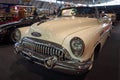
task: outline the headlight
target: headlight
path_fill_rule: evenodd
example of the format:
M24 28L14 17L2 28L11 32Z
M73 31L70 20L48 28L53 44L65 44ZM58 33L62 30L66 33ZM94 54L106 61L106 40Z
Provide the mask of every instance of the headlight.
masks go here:
M76 57L81 56L84 50L84 42L78 37L74 37L70 42L70 46L73 53Z

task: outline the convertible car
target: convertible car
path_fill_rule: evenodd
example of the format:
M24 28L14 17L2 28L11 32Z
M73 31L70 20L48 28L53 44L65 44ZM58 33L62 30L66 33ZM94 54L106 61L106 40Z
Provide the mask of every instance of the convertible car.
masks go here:
M70 74L74 74L78 73L79 74L84 73L92 68L95 59L96 60L98 56L98 55L102 48L107 38L110 34L109 33L111 29L112 24L111 19L107 16L103 16L101 17L96 8L90 7L70 7L72 8L68 8L62 9L58 17L53 19L49 19L45 21L41 22L38 22L32 25L30 29L24 34L19 42L15 44L15 50L17 54L19 54L25 58L48 69L56 70L62 72Z

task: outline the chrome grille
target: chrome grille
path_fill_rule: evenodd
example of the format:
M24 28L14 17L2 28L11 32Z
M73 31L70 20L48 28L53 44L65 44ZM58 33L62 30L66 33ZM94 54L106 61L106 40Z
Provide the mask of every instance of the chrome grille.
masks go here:
M59 47L49 42L44 41L44 42L39 40L38 42L38 40L34 40L26 38L24 40L23 38L22 45L24 46L25 50L26 48L29 49L29 50L39 54L50 56L64 57L64 49L63 51L62 47Z

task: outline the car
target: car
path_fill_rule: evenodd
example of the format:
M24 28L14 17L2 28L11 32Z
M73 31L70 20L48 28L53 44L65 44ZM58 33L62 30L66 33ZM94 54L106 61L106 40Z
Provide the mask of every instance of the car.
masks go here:
M110 35L110 31L112 26L112 23L111 18L110 18L107 16L103 16L101 17L97 8L93 7L68 7L70 8L65 8L61 10L60 14L56 18L52 19L49 19L45 21L41 22L34 23L24 35L23 33L21 40L15 44L15 52L20 55L29 60L46 68L47 69L55 70L61 72L69 74L81 74L85 73L90 70L91 70L95 60L96 60L100 51L101 51L104 44L107 39Z
M4 42L2 41L7 40L11 42L15 42L14 43L18 41L20 38L21 33L20 32L18 28L23 27L29 26L30 25L40 20L40 19L39 15L38 17L35 17L33 14L35 7L33 6L28 6L18 5L14 5L16 6L11 6L9 7L10 11L10 12L6 14L7 13L3 14L3 12L0 17L0 42Z
M18 21L20 19L13 17L5 17L1 16L0 19L0 25L5 24L11 22Z
M28 17L20 19L16 19L18 20L14 19L14 17L8 17L10 18L6 17L6 20L2 20L1 18L2 21L0 25L0 42L4 41L6 39L10 41L11 42L16 42L21 38L19 36L21 35L19 30L16 28L27 26L33 24L35 21L36 20L32 17Z

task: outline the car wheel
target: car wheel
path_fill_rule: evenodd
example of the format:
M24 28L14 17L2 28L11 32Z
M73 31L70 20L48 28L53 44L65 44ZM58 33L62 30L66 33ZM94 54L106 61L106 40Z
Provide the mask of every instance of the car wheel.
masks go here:
M97 46L95 49L93 54L91 58L92 63L89 68L89 70L91 70L95 62L98 57L100 51L101 45L100 44L98 45Z
M21 33L19 29L14 29L16 30L13 30L10 36L10 41L14 43L18 42L21 38Z

